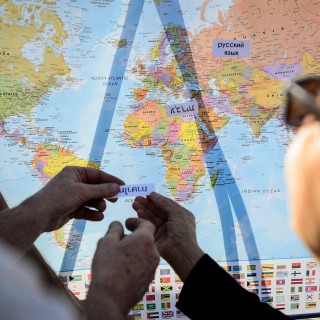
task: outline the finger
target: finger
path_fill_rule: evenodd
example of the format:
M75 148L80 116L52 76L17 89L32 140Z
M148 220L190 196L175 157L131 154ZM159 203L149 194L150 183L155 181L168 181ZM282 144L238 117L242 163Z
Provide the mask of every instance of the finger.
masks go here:
M84 206L92 208L94 208L98 211L102 212L105 211L107 206L105 200L103 199L94 199L85 203Z
M119 221L113 221L109 226L108 230L105 236L106 239L114 239L119 240L123 238L124 236L124 229L122 225Z
M137 223L138 218L130 217L132 218L127 218L126 222L125 220L125 225L128 230L132 232L133 231L134 231L138 222Z
M183 210L187 210L175 201L160 194L155 192L152 192L148 197L152 202L155 205L161 208L162 209L162 213L170 214L179 214L179 211Z
M114 203L118 201L118 198L107 198L106 200L110 202Z
M74 218L77 219L81 219L91 221L100 221L104 219L104 215L103 212L92 209L84 206L85 207L80 207L74 215Z
M79 185L80 190L79 191L81 194L86 200L87 201L91 201L91 199L108 198L110 198L116 196L120 191L120 185L115 183L109 183L93 184L89 184L83 183Z
M140 217L145 218L150 221L153 218L150 216L154 216L163 221L167 220L168 216L168 213L163 210L163 208L158 206L154 203L152 201L149 197L147 199L142 197L136 197L135 200L132 205L133 209L137 211L138 215L142 214L143 216ZM160 223L159 221L157 224Z
M124 185L126 183L125 182L117 177L107 173L99 169L87 167L75 167L77 171L81 178L80 181L91 184L111 183L115 183L120 185Z
M152 223L146 220L138 218L128 218L125 222L125 224L128 229L136 234L142 233L144 234L148 234L153 237L154 234L156 229L156 226Z
M163 220L156 215L155 213L150 211L144 207L144 206L137 202L135 204L135 201L132 205L132 206L135 210L136 211L139 218L147 220L154 224L158 227L162 225L166 220Z

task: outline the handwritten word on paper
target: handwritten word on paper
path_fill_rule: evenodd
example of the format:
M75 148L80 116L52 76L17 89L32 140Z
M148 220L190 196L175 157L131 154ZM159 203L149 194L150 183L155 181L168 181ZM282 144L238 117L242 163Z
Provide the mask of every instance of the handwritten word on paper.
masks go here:
M198 114L198 105L197 100L193 100L188 102L178 104L168 105L166 107L167 112L167 116L177 116L187 114Z
M250 56L250 44L251 44L250 40L230 40L214 39L213 42L213 48L212 53L214 57L234 57L249 58Z
M143 196L150 195L154 190L155 192L154 184L133 184L131 185L124 185L120 186L120 193L119 193L115 196L112 198L125 197Z

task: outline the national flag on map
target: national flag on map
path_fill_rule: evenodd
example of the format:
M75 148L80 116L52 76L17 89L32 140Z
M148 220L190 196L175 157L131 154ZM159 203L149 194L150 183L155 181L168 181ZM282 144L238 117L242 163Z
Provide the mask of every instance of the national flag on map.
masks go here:
M176 317L179 318L185 318L186 317L180 310L176 310Z
M299 309L299 303L291 303L290 307L292 310L297 309Z
M224 266L220 266L228 272L231 272L232 268L231 266L225 265Z
M144 305L142 304L138 304L134 306L132 310L136 311L143 310L144 310Z
M180 293L176 293L176 300L179 300Z
M92 279L92 274L90 273L89 272L86 276L88 281L91 281Z
M311 276L315 276L316 274L316 270L312 269L314 270L306 270L306 276L311 277Z
M302 286L298 286L296 287L291 287L291 293L298 292L303 292L303 287Z
M161 294L161 300L170 300L170 294Z
M316 284L315 283L315 278L306 278L305 280L305 284L308 285Z
M276 296L276 302L279 303L281 302L285 302L285 296L283 295L279 296Z
M59 278L62 282L67 283L68 281L68 276L61 276L60 274Z
M246 276L242 273L234 273L233 276L234 279L242 279Z
M149 285L149 290L147 291L151 292L155 292L155 286L153 285Z
M245 285L245 281L244 280L240 280L238 279L236 280L239 285L244 286Z
M257 276L256 272L249 272L251 273L247 273L247 277L250 278L248 277L253 277L253 278Z
M170 302L162 302L161 304L161 308L164 309L169 309L170 307Z
M299 294L293 294L295 295L291 295L290 299L292 300L290 301L299 301L300 299L300 298Z
M251 288L247 288L247 291L253 293L257 295L259 294L259 289Z
M291 284L303 284L303 279L301 278L295 278L291 279Z
M148 310L152 310L156 309L156 303L149 303L146 305L147 309Z
M155 294L147 294L146 297L146 301L154 301L155 299Z
M278 265L277 266L278 271L279 270L283 270L287 268L286 264L280 264Z
M309 261L311 262L307 262L306 267L308 269L312 269L317 267L317 262L315 262Z
M180 292L182 289L183 285L181 284L177 284L175 287L175 291Z
M261 289L261 294L270 294L271 292L271 288L269 287L264 287L262 288Z
M276 285L285 285L285 279L277 279L276 281Z
M291 272L291 274L293 277L300 276L301 276L301 272L299 272L295 270L296 271Z
M311 291L311 293L307 293L305 297L306 301L313 301L314 299L314 295Z
M132 315L134 319L135 320L141 320L142 318L141 313L132 313Z
M167 318L173 318L174 316L174 312L172 311L162 311L162 318L166 319Z
M76 296L78 297L82 294L78 291L74 291L72 293Z
M76 282L69 282L68 287L71 291L77 291L81 289L80 287L82 287L81 284L82 283Z
M315 308L316 306L316 302L306 302L306 304L305 304L307 309L311 308Z
M285 303L277 303L276 305L276 309L280 310L284 310L285 308Z
M262 268L263 271L274 270L274 264L264 264L263 263Z
M273 297L272 297L266 296L268 297L261 297L261 301L265 303L272 303L273 301Z
M177 283L181 283L182 281L178 275L175 275L175 282Z
M294 262L292 263L292 267L293 269L297 268L301 268L301 263L299 262Z
M164 278L160 278L160 283L170 283L170 277L162 277Z
M256 265L247 265L247 270L250 271L255 271L256 269Z
M169 275L170 273L170 269L160 269L160 275Z
M271 286L272 281L270 280L261 280L261 286Z
M259 281L257 280L247 280L247 286L250 287L258 287L259 285Z
M73 275L75 276L70 276L69 279L71 281L82 281L82 275Z
M276 294L283 294L284 292L284 288L282 287L276 287Z
M240 265L234 265L232 268L232 269L234 272L241 271L242 271L242 266Z
M173 289L171 285L163 285L165 286L161 286L161 291L172 291Z
M274 272L268 271L263 271L262 273L262 277L265 278L273 277L274 276Z
M305 289L306 292L317 291L317 286L306 286Z
M151 312L147 313L147 319L152 319L159 318L159 312Z
M283 278L288 277L288 271L286 271L280 270L282 271L277 271L276 273L276 277L279 278Z

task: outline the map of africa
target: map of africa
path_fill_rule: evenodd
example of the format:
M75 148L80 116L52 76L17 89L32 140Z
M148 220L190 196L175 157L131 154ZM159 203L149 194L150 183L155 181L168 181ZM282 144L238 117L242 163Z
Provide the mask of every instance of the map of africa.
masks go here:
M179 202L195 214L199 244L243 286L259 295L261 299L288 314L314 314L319 306L319 272L317 264L291 228L287 207L283 170L284 155L295 133L283 123L284 104L283 87L288 79L320 72L320 54L317 45L320 32L319 3L314 0L304 1L202 0L189 1L167 0L47 0L5 1L0 2L0 23L2 36L0 40L0 171L1 191L10 206L14 206L38 190L66 165L93 166L119 177L128 184L145 183L155 184L155 190ZM97 242L105 233L112 220L124 221L135 213L131 206L134 198L123 198L109 204L103 222L72 221L57 231L43 235L35 242L38 248L76 296L84 300L91 279L90 266ZM165 261L161 261L154 280L143 300L131 311L136 319L167 318L186 318L174 305L183 285ZM197 106L197 112L178 114L173 110L191 109L191 104Z

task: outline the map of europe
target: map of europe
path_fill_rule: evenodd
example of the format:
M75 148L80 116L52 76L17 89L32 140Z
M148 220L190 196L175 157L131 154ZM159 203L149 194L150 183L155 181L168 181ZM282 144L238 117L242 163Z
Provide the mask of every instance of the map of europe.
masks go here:
M320 30L320 4L315 0L294 1L210 0L181 1L175 0L16 0L10 1L0 0L0 23L2 36L0 40L0 190L10 206L14 206L40 189L66 165L75 165L96 167L119 177L128 184L146 183L155 185L155 190L177 201L195 214L198 240L202 248L236 278L242 286L257 293L262 299L289 314L314 313L318 303L318 290L307 289L307 270L313 258L291 228L287 205L283 170L284 156L295 132L284 123L284 84L290 79L320 72L320 53L318 49ZM105 219L101 222L72 221L55 232L44 234L35 243L57 273L67 278L66 284L83 300L89 286L91 261L98 241L105 233L110 222L116 220L123 222L135 213L131 206L133 199L128 196L108 205ZM153 284L143 301L132 310L135 319L166 318L187 318L175 308L176 295L181 291L181 284L165 261L161 261ZM281 294L276 277L284 278L287 274L275 272L285 260L288 280L292 268L300 263L303 283L285 287ZM164 270L170 270L173 287L164 294L160 285ZM249 270L254 262L261 274L233 273L231 266ZM261 283L265 264L275 270L268 282ZM197 112L174 112L192 108L195 104ZM260 282L252 290L251 280ZM148 295L154 295L153 303L149 303ZM298 300L290 297L300 291ZM319 284L318 269L314 281Z

